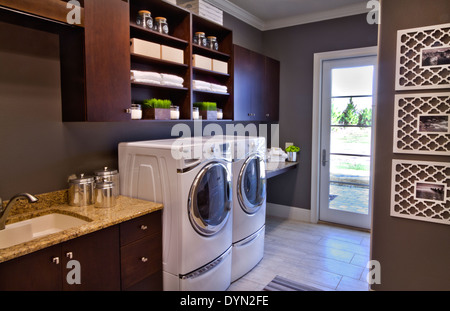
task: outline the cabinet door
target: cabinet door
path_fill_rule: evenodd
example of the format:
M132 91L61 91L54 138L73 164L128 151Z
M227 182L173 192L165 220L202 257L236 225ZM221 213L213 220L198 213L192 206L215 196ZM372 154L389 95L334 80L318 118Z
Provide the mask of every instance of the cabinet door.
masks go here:
M61 268L61 262L60 245L56 245L0 264L0 291L58 291L62 289Z
M278 121L279 117L279 107L280 85L280 62L274 59L265 56L265 75L264 90L265 94L264 99L264 107L261 118L262 121Z
M257 53L236 45L234 45L234 121L249 121L254 119L254 103L257 99L260 86L258 86L258 65L257 65L259 58Z
M274 101L278 106L277 92L279 92L279 76L279 63L260 54L236 45L235 44L234 49L234 121L270 121L274 118L278 119L278 107L273 106Z
M85 35L86 99L86 121L118 121L131 119L130 115L125 113L125 109L129 108L131 103L130 74L130 63L129 4L122 0L85 0Z
M112 290L120 290L120 261L119 238L119 226L114 226L69 241L62 244L62 252L63 290L103 290L107 291ZM77 284L72 281L76 279L78 271L80 278L80 284ZM77 266L67 265L72 259L76 265L79 263L79 272Z

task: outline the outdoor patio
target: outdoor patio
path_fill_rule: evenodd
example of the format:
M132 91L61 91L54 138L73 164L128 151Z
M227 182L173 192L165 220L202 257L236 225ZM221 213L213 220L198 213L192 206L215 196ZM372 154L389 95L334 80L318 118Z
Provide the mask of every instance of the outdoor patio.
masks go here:
M329 205L331 209L334 209L351 212L366 214L368 213L369 199L369 187L360 185L357 186L353 185L347 185L336 183L330 182L330 201Z

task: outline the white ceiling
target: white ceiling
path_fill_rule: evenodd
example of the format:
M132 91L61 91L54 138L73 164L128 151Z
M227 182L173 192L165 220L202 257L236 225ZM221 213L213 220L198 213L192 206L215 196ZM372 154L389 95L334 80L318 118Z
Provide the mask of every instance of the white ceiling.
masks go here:
M340 17L366 13L371 10L367 7L369 0L206 0L220 9L261 30L268 30L286 27Z

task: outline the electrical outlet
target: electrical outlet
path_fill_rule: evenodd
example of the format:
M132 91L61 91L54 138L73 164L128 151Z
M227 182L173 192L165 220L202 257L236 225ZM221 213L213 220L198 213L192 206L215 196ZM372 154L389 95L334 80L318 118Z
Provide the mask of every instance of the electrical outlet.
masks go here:
M286 142L285 145L285 149L294 144L291 142Z

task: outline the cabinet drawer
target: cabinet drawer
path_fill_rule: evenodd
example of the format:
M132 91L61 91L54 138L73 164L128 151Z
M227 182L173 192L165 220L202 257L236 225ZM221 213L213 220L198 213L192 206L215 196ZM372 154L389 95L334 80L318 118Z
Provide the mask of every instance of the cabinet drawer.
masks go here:
M152 236L146 237L135 242L126 245L121 248L121 266L122 288L124 290L144 279L152 274L161 270L162 268L162 234L158 234Z
M151 236L162 232L161 217L161 211L158 211L120 224L120 240L121 246L128 244L137 240L141 238Z

